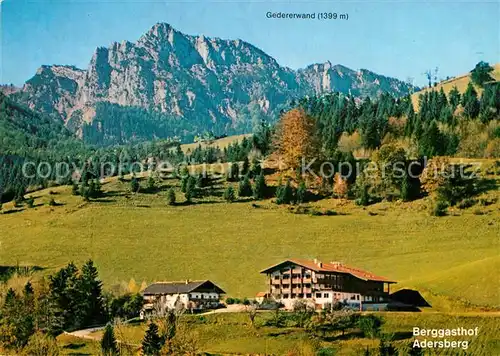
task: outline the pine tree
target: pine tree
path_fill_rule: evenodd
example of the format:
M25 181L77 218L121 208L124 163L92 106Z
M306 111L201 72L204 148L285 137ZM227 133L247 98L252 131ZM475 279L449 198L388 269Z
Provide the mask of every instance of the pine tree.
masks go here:
M362 182L358 184L356 194L357 199L355 200L356 204L362 206L366 206L370 204L370 196L368 190L368 185Z
M162 342L161 338L158 333L158 327L155 323L151 322L147 330L142 343L142 354L149 356L155 356L159 355L162 347Z
M302 180L299 184L299 185L296 192L296 197L295 199L297 204L301 204L301 203L305 202L307 192L307 188L305 182L303 181Z
M479 113L480 105L477 97L477 93L470 81L466 90L462 97L462 105L464 109L464 114L469 118L476 118Z
M196 182L195 177L189 176L186 181L185 190L185 198L187 203L191 203L193 196L194 198Z
M238 189L238 196L241 197L248 197L252 196L253 192L252 190L252 186L249 178L248 175L245 175L244 179L241 181L240 181Z
M6 306L15 302L17 298L17 296L13 288L9 288L7 291L6 296L5 294L4 305Z
M449 93L449 101L452 111L453 113L461 102L461 95L456 86L455 85Z
M149 175L147 182L147 189L149 192L153 192L156 188L156 184L154 178L153 179L152 175Z
M130 188L133 193L138 193L140 189L140 185L136 177L134 176L133 176L130 183Z
M167 204L170 205L175 205L176 199L176 197L175 192L173 188L170 188L167 193Z
M255 178L256 177L262 172L262 168L260 163L255 157L252 161L252 163L250 171L250 176Z
M235 194L234 190L232 186L228 186L224 192L223 197L227 202L233 202L235 199Z
M443 155L446 150L446 140L444 135L440 131L435 121L432 121L427 127L424 134L422 136L419 141L419 151L421 155L429 158L438 155Z
M254 199L259 200L264 199L266 195L267 191L267 187L266 183L265 178L262 172L257 176L256 180L255 178L255 183L253 191L253 195Z
M181 191L182 193L186 193L187 187L188 178L190 177L188 174L187 176L183 176L181 179Z
M249 156L245 156L243 161L241 174L244 175L244 176L248 174L250 170L250 163L248 157Z
M106 356L111 356L118 355L119 351L116 339L114 333L113 326L109 323L108 323L105 328L103 336L101 340L101 350L103 355Z
M230 168L226 178L227 181L238 181L239 177L239 167L237 163L232 163L230 166Z
M406 171L405 175L402 181L400 191L401 199L404 201L410 201L416 198L419 192L419 190L415 183L416 182L413 182L410 176ZM415 179L418 180L418 178Z
M293 200L293 188L291 187L290 180L287 180L286 184L285 185L279 184L279 185L276 191L276 203L279 204L290 204Z
M83 304L82 311L84 315L84 325L88 326L91 325L100 324L108 319L107 317L104 305L104 299L102 293L102 283L98 278L98 272L92 260L88 260L82 267L82 271L80 279L80 283L83 300Z
M33 298L34 294L34 290L32 285L30 281L28 281L25 285L23 290L23 294L25 299L29 299Z

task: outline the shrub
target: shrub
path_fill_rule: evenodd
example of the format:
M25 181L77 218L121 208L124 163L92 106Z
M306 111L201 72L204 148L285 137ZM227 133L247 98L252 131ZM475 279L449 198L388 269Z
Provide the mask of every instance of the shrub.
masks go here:
M291 187L290 180L287 180L286 184L284 186L280 185L276 191L276 204L288 204L292 203L293 199L293 188Z
M479 209L475 209L473 212L474 215L485 215L485 212Z
M253 195L252 186L250 180L248 176L245 176L243 180L241 181L240 181L238 189L238 196L243 197L249 197Z
M253 191L253 198L257 200L264 199L266 195L267 187L266 183L265 178L262 172L257 176L256 180L255 178L255 183Z
M139 182L138 181L136 177L135 176L131 179L130 184L130 186L131 192L135 193L139 192L140 188Z
M369 205L370 201L370 196L368 192L368 185L364 184L361 184L358 188L356 192L356 194L357 198L355 202L356 204L361 206L365 206Z
M27 205L29 208L33 208L34 206L34 198L30 196L27 200Z
M49 206L57 206L57 204L53 198L51 198L48 203Z
M301 181L297 189L296 194L296 199L295 197L296 203L300 204L304 202L306 199L307 190L306 185L304 181Z
M380 333L381 327L383 322L382 318L372 314L367 315L361 315L358 320L357 325L365 337L373 338L377 337Z
M231 305L235 303L235 302L234 298L230 297L229 297L225 299L225 301L227 305Z
M150 191L150 192L155 190L156 188L156 183L153 177L151 175L148 177L147 184L147 190Z
M223 197L227 202L233 202L235 199L235 194L234 190L232 186L228 186L224 192Z
M167 192L167 204L170 205L175 205L176 199L176 197L175 192L173 188L170 188Z
M477 201L475 199L469 198L465 198L467 199L464 199L457 204L457 207L460 209L465 209L471 207L476 204Z
M338 173L336 173L334 179L333 191L335 196L338 198L345 198L347 197L348 189L348 185L346 180L342 178L342 176Z
M26 346L23 351L26 355L35 356L59 356L60 352L57 342L54 338L48 335L41 332L36 332L30 337L28 342Z
M430 212L432 216L436 216L440 217L441 216L445 216L447 211L448 205L445 201L439 200L436 201L435 200L431 206L431 208Z
M483 198L479 199L479 201L480 205L484 206L488 206L494 204L497 200L496 198L489 200L491 199L484 198Z

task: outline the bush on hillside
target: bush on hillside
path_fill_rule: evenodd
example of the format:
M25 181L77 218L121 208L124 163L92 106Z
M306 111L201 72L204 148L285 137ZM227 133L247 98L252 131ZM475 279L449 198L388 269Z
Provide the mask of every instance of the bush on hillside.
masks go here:
M227 202L233 202L235 199L235 194L234 190L232 186L228 186L224 192L223 197Z
M439 200L435 200L431 205L430 210L430 214L433 216L442 217L440 216L445 216L447 212L448 205L445 201Z
M242 181L240 181L238 189L238 196L243 197L250 197L253 195L252 186L249 178L247 174Z
M173 188L170 188L167 192L167 204L170 205L175 205L176 199L176 197L175 192Z

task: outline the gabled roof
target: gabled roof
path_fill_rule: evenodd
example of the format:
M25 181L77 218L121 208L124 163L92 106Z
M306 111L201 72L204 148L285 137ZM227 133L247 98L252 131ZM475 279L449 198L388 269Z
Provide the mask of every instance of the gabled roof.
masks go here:
M263 270L259 273L268 273L281 268L282 265L287 264L295 264L316 272L333 272L349 274L357 278L368 281L375 281L389 283L397 283L384 277L375 275L369 272L356 268L348 266L344 264L335 262L327 263L323 263L319 261L315 261L302 259L288 259Z
M199 292L206 291L212 291L221 294L226 294L223 290L207 279L202 281L185 281L163 282L157 282L150 285L143 291L143 295L170 294L182 294L199 291Z

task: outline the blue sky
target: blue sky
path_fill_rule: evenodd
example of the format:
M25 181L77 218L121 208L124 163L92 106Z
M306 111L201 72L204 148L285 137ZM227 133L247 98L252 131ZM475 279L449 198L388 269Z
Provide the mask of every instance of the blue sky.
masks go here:
M354 2L298 1L238 1L136 1L28 0L4 0L1 4L1 48L0 83L12 83L20 85L33 76L41 64L68 64L86 68L96 47L109 46L112 42L126 40L135 41L157 22L167 22L180 31L189 34L202 34L212 37L246 40L275 58L280 64L296 69L311 64L328 60L354 69L365 68L378 73L403 79L413 77L417 86L425 83L424 70L439 67L439 77L453 76L467 72L481 59L493 63L500 62L500 1L442 1L437 3L424 1L358 1ZM302 12L319 12L326 11L349 14L348 21L290 20L266 19L267 11Z

